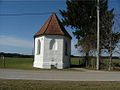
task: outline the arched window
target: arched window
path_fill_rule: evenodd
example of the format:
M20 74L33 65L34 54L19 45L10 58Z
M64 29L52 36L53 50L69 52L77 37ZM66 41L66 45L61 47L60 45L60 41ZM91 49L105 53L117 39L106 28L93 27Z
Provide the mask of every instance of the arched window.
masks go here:
M52 39L50 42L50 49L53 50L57 50L57 41L56 43L55 39Z
M41 43L39 39L37 42L37 54L40 54L41 48Z
M67 44L67 42L65 42L65 55L68 55L67 51L68 53L67 47L68 49Z

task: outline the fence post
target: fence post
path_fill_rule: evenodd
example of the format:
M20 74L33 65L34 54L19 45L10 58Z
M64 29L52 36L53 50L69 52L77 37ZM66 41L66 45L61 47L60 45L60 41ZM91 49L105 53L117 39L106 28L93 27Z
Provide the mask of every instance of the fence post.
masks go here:
M4 68L6 68L6 64L4 55L2 56Z

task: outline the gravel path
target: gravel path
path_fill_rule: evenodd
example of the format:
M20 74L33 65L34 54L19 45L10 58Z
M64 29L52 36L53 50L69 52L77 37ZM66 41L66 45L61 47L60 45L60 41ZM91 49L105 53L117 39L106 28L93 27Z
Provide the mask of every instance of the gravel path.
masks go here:
M0 79L18 79L33 80L57 80L72 81L120 81L120 72L113 72L97 71L87 71L83 72L79 71L63 71L59 70L61 71L57 70L59 71L49 70L24 70L8 69L0 69Z

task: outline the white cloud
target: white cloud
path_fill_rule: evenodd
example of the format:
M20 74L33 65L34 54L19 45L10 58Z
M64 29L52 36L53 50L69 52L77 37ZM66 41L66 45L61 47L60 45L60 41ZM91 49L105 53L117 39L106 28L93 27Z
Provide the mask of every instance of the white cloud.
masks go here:
M30 41L18 38L9 36L6 36L0 35L0 45L9 46L19 47L28 48L32 48L33 46L33 45L32 41Z

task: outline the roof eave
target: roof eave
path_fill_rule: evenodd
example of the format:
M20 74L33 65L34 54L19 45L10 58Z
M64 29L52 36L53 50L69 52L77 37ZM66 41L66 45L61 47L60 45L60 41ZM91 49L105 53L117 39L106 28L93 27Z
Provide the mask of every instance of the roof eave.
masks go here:
M68 37L69 39L73 39L71 38L73 37L64 35L54 34L41 34L39 35L35 35L33 36L34 38L45 35L55 35Z

